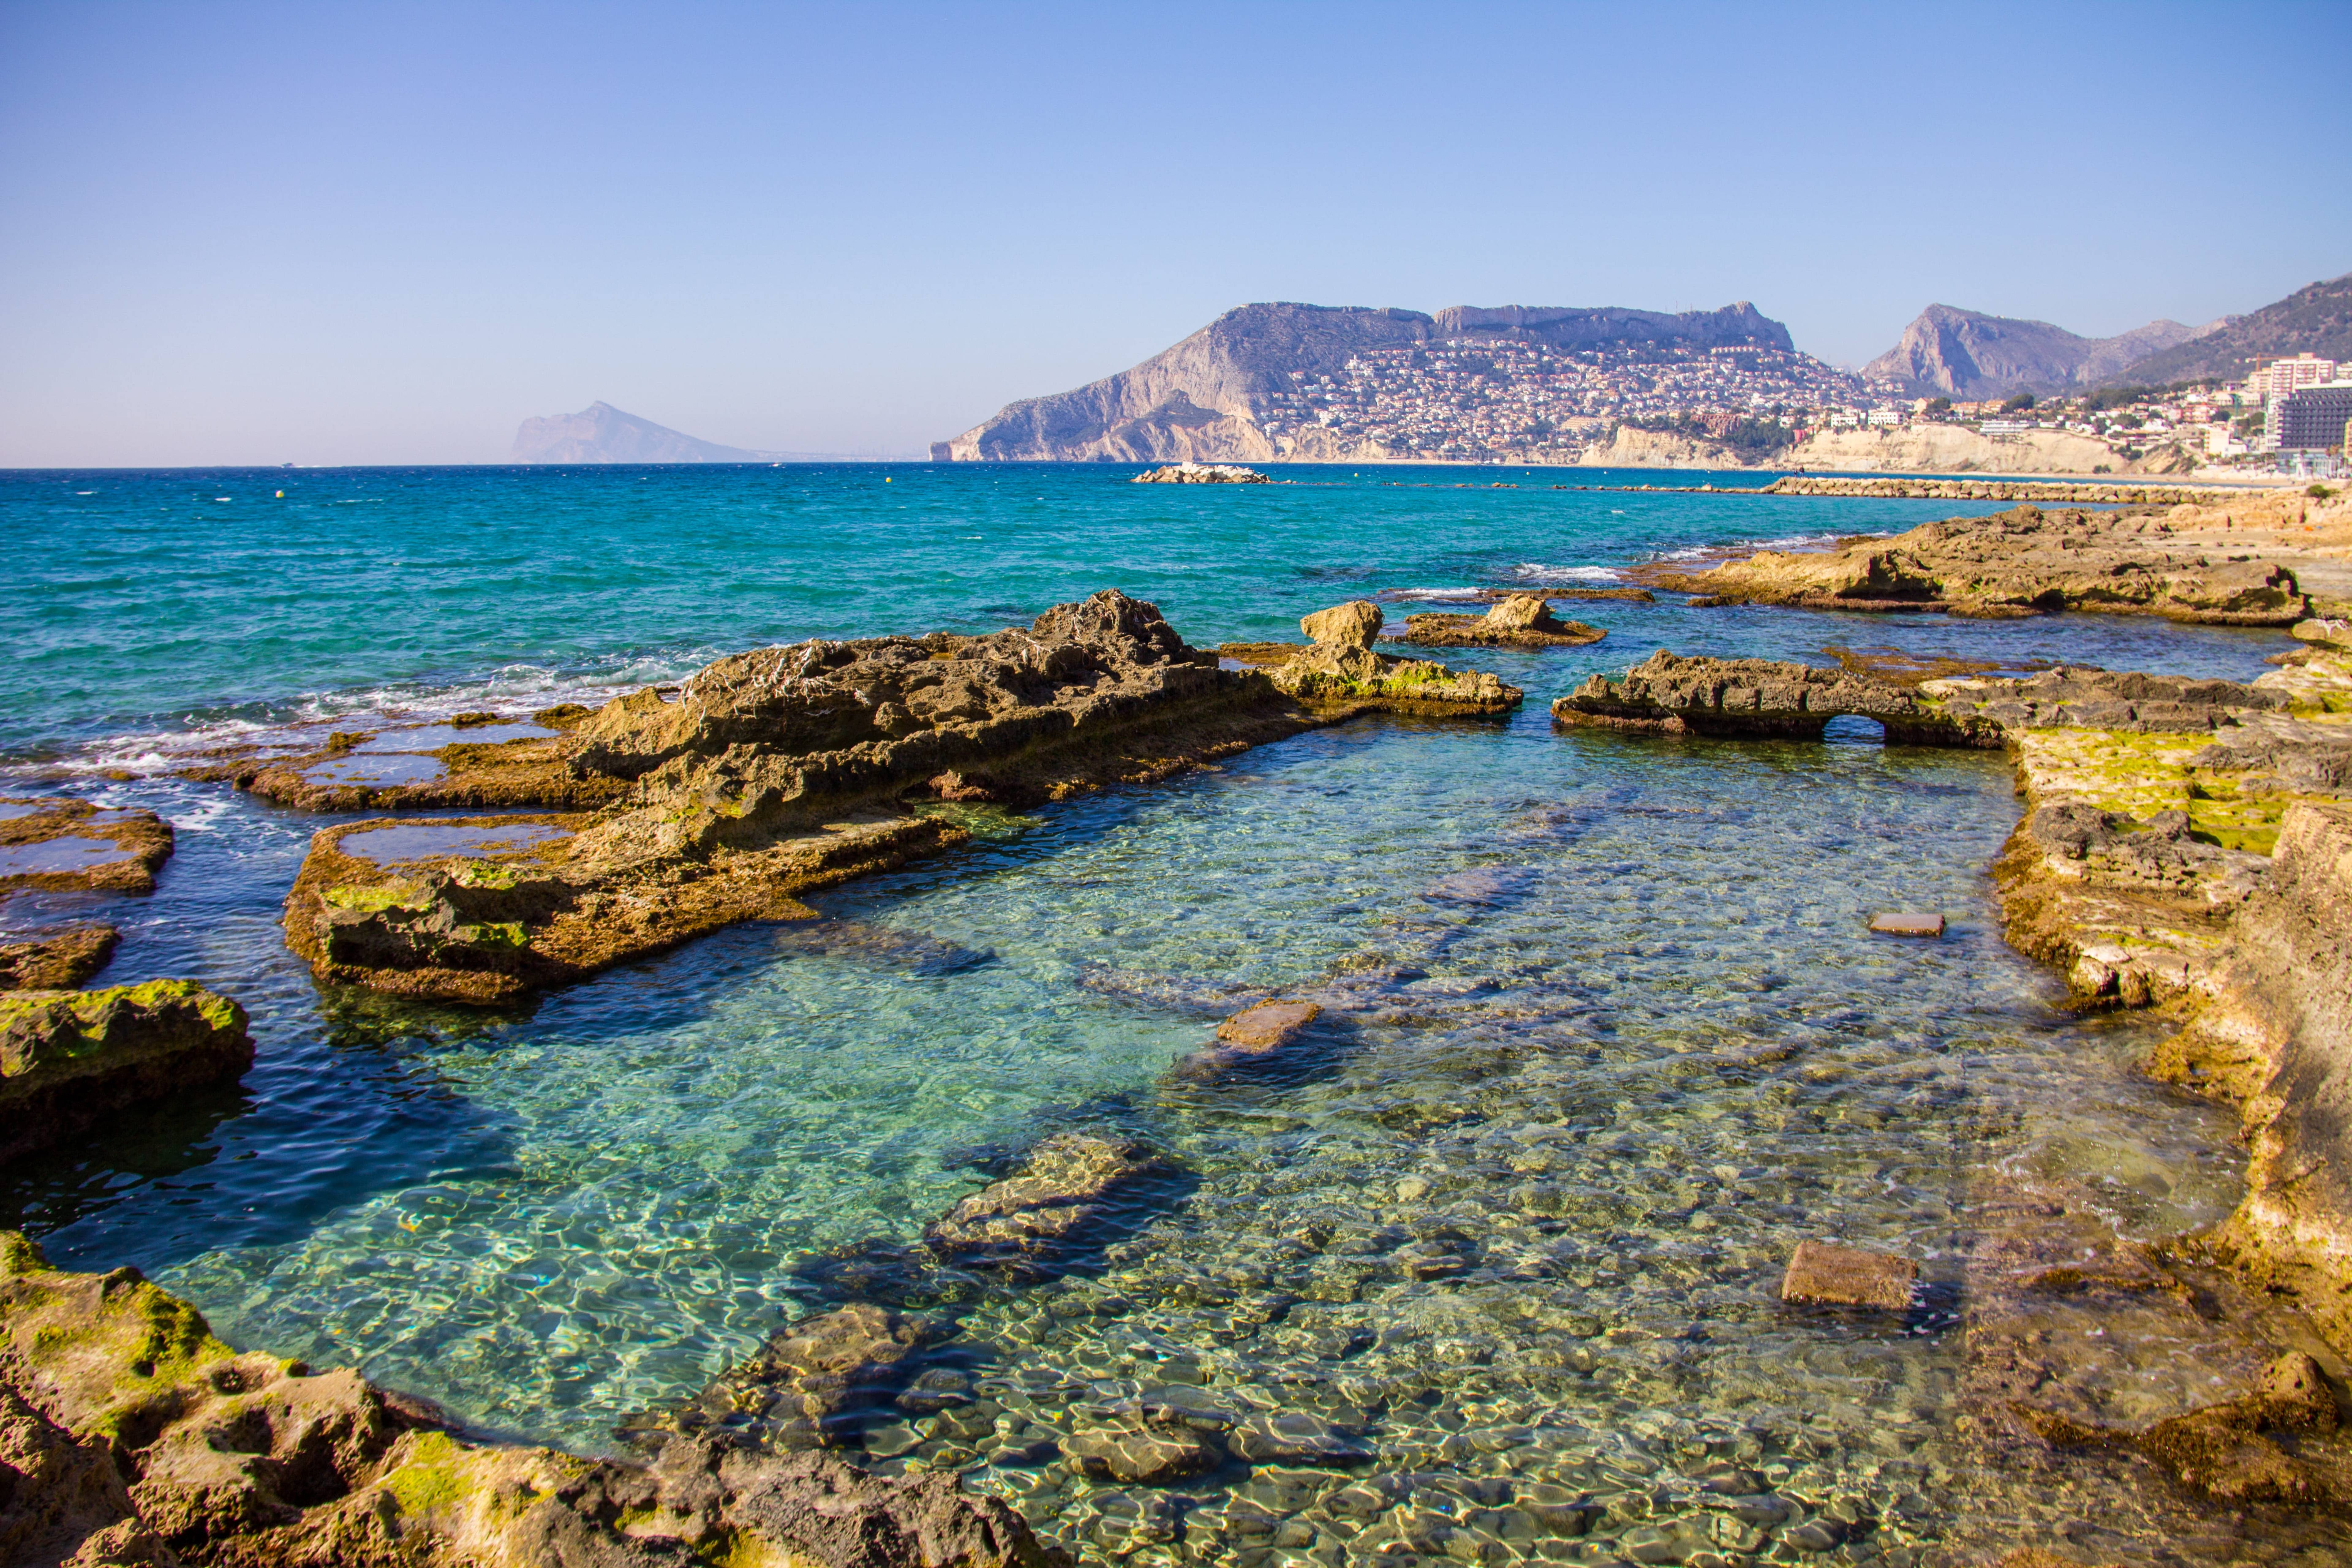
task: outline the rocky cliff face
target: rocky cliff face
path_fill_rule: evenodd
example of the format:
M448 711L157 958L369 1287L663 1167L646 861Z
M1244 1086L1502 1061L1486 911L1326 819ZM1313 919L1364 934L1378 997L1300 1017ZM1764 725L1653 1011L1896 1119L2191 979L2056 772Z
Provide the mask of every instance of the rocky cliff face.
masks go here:
M2221 323L2200 329L2161 320L2110 339L2084 338L2046 322L1997 317L1939 304L1929 306L1906 327L1897 345L1865 366L1865 375L1898 380L1920 395L1940 395L1973 399L2007 395L2020 390L2044 392L2099 384L2147 356L2195 339Z
M1260 426L1272 393L1287 388L1289 373L1330 374L1364 350L1492 334L1566 348L1639 342L1705 347L1740 344L1792 351L1787 330L1743 301L1717 310L1668 314L1616 308L1454 307L1432 315L1407 310L1267 303L1239 307L1139 366L1069 392L1013 403L980 425L931 448L934 460L1266 461L1378 458L1316 431L1295 448L1279 449Z
M516 463L677 463L764 461L762 453L726 447L701 440L624 412L600 401L573 415L526 419L518 429L511 456Z

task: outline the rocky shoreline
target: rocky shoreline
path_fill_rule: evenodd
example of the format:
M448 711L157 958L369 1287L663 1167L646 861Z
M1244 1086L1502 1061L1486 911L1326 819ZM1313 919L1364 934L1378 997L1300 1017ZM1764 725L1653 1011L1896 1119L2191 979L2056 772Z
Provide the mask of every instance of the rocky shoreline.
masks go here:
M1372 711L1478 715L1508 711L1521 694L1489 676L1376 655L1350 630L1335 630L1267 675L1220 668L1216 656L1190 648L1152 606L1109 591L1045 613L1031 626L975 637L947 634L792 645L720 659L670 696L649 688L566 722L559 738L507 741L516 759L497 764L504 805L558 808L457 819L368 819L320 832L284 907L287 939L321 979L416 997L497 1003L746 921L807 918L797 894L949 849L968 840L954 808L1035 805L1118 784L1150 783L1270 741ZM561 811L586 791L611 803L589 815ZM1332 611L1308 622L1355 627L1360 613Z
M2345 614L2352 590L2352 500L2316 502L2301 496L2270 494L2162 510L2047 511L2029 504L1991 517L1934 521L1890 538L1852 538L1828 552L1762 552L1697 571L1669 563L1655 563L1635 574L1648 586L1689 594L1693 605L1761 605L1851 612L1940 612L1966 617L2013 618L2067 610L2148 615L2195 624L2284 628L2310 616Z

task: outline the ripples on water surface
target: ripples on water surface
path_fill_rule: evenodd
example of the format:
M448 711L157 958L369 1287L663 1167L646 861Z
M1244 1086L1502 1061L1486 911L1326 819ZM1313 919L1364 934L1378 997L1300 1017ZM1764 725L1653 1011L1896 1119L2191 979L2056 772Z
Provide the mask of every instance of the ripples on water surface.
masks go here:
M0 1202L70 1268L136 1262L197 1300L231 1341L365 1370L499 1432L604 1449L622 1416L689 1394L782 1321L833 1301L817 1253L906 1239L987 1177L985 1159L1061 1126L1122 1129L1175 1154L1193 1181L1078 1275L968 1303L953 1355L975 1397L918 1423L878 1413L875 1454L957 1464L1087 1554L1330 1563L1397 1552L1462 1560L1786 1557L1763 1515L1700 1494L1709 1478L1881 1521L1842 1555L1904 1564L1947 1544L2024 1537L2120 1504L1975 1468L1959 1439L1957 1247L1996 1173L2088 1182L2122 1234L2157 1237L2217 1221L2238 1192L2232 1120L2138 1078L2139 1026L2067 1020L2053 982L2000 942L1982 872L2016 816L1999 754L1555 735L1549 699L1654 648L1817 658L1827 642L2251 676L2278 637L2088 619L1970 625L1600 603L1577 607L1612 639L1562 654L1474 656L1530 693L1508 725L1361 721L1246 753L1216 772L1020 816L982 815L968 850L826 896L821 927L745 926L508 1012L436 1009L314 987L274 925L314 818L152 776L74 787L173 817L181 847L153 900L107 904L130 929L107 980L197 974L253 1007L261 1058L242 1086L128 1123L96 1146L11 1169ZM551 700L781 637L986 625L1110 583L1159 600L1194 642L1280 634L1297 613L1353 594L1607 571L1654 551L1821 529L1900 528L1945 507L1373 488L1134 492L1099 470L959 471L835 469L784 493L759 469L583 475L266 476L270 484L382 490L381 524L310 534L167 512L180 534L125 509L77 521L21 475L5 491L18 517L84 540L0 627L37 649L8 721L22 766L118 760L168 737L386 704L443 714L508 689ZM1158 1490L1077 1481L1022 1454L1139 1391L1177 1384L1223 1407L1315 1413L1376 1456L1349 1469L1260 1465ZM1783 1310L1774 1294L1789 1250L1820 1234L1923 1258L1929 1306L1905 1322ZM1245 999L1304 990L1328 1005L1304 1064L1279 1076L1172 1083L1165 1073ZM201 520L263 576L208 600L188 540ZM92 617L116 594L162 628L199 600L217 619L145 638ZM1941 943L1868 938L1869 913L1945 910ZM766 545L719 525L766 508L790 521ZM46 896L8 906L11 928L84 904ZM111 552L142 562L137 580L74 574ZM141 495L234 489L165 475ZM451 542L428 558L420 531L439 515Z

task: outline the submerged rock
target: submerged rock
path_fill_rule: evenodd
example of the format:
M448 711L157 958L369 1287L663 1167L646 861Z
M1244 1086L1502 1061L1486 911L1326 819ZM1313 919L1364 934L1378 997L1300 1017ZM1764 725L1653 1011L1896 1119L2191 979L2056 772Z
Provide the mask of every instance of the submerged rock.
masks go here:
M0 890L16 889L144 894L153 891L156 876L173 850L172 826L151 811L102 808L88 801L67 798L0 798Z
M2210 541L2174 540L2175 526L2160 513L2069 510L2047 512L2029 504L1990 517L1935 521L1891 538L1852 541L1832 552L1761 552L1701 572L1657 569L1648 577L1653 585L1696 595L1704 603L1775 605L1849 611L1879 608L1949 610L1953 614L2000 617L2071 609L2143 613L2203 624L2287 626L2309 614L2294 572L2281 561L2219 554Z
M836 1445L853 1435L868 1414L883 1406L909 1381L919 1353L942 1335L941 1326L929 1319L897 1312L870 1303L855 1303L795 1323L773 1335L758 1352L717 1377L674 1418L676 1427L686 1432L722 1434L764 1448L797 1449Z
M1129 1484L1166 1485L1210 1472L1224 1463L1224 1450L1208 1436L1181 1424L1128 1418L1081 1428L1060 1441L1061 1451L1075 1471L1090 1479L1116 1480Z
M1248 1055L1270 1054L1289 1044L1318 1016L1322 1009L1315 1003L1275 1000L1258 1004L1221 1022L1215 1035L1220 1043Z
M2036 1434L2054 1447L2105 1447L2130 1449L2157 1465L2187 1490L2222 1504L2284 1503L2306 1506L2352 1503L2352 1467L2287 1450L2271 1434L2333 1434L2339 1424L2336 1398L2323 1372L2308 1354L2291 1351L2271 1364L2257 1389L2242 1396L2161 1419L2137 1430L2088 1423L2028 1405L2018 1406L2018 1414Z
M1032 1150L1017 1173L968 1196L924 1230L925 1242L936 1255L966 1267L997 1267L1022 1277L1041 1278L1058 1256L1087 1243L1089 1230L1131 1186L1169 1169L1158 1154L1139 1142L1084 1133L1062 1132L1045 1139Z
M1908 1310L1918 1272L1916 1264L1908 1259L1869 1250L1808 1239L1799 1244L1787 1268L1780 1289L1781 1300L1791 1302L1868 1306L1895 1310Z
M115 927L102 924L70 929L17 942L0 944L0 990L76 990L106 965L120 940Z
M264 1353L239 1354L215 1339L195 1310L124 1268L102 1277L54 1271L22 1236L0 1231L0 1557L11 1563L289 1564L322 1568L467 1568L479 1563L593 1563L611 1568L659 1568L691 1562L811 1563L826 1568L1045 1568L1069 1560L1041 1542L1003 1502L964 1494L950 1475L879 1479L816 1455L766 1455L709 1437L673 1437L648 1466L463 1439L427 1407L376 1388L352 1370L319 1373Z
M33 991L0 994L0 1161L27 1153L91 1127L124 1107L169 1097L240 1075L251 1066L254 1050L244 1009L235 1002L188 981L163 980L93 992Z
M1447 613L1417 614L1407 616L1408 629L1402 640L1421 647L1493 647L1534 649L1590 645L1605 638L1605 631L1579 622L1559 620L1552 615L1545 595L1520 594L1501 598L1481 616Z

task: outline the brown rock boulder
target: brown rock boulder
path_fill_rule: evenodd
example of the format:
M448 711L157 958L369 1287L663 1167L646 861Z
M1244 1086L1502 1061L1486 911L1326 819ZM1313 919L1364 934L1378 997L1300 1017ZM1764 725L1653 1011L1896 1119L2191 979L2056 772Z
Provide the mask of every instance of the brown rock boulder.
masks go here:
M1299 623L1302 631L1314 644L1368 649L1380 633L1385 616L1380 606L1370 599L1354 600L1304 616Z
M1908 1259L1872 1251L1809 1239L1799 1244L1785 1272L1780 1299L1789 1302L1867 1306L1894 1310L1908 1310L1918 1271L1916 1264Z
M76 990L107 963L118 944L119 933L111 925L92 925L54 933L21 942L0 944L0 990Z
M607 1568L673 1568L684 1563L792 1563L827 1568L1067 1568L1002 1501L964 1495L950 1475L878 1479L815 1455L767 1455L709 1437L672 1437L650 1467L457 1438L423 1407L374 1388L350 1370L318 1374L266 1354L238 1354L212 1337L199 1313L125 1268L103 1277L54 1272L23 1237L0 1231L0 1559L31 1564L215 1563L229 1568L478 1568L486 1563L569 1563Z
M83 1130L125 1106L171 1096L240 1075L252 1064L254 1048L242 1006L192 982L164 980L94 992L17 992L0 994L0 1160L15 1158Z

